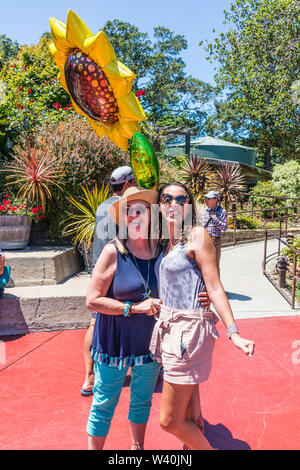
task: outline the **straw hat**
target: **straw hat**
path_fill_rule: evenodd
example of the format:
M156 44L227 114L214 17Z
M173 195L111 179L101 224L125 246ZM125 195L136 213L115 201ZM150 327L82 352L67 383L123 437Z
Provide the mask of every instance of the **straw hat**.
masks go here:
M151 205L152 204L157 204L158 198L158 193L153 190L145 190L141 188L131 187L126 190L121 198L110 206L108 213L111 219L119 226L119 222L120 214L122 214L123 208L127 203L127 202L137 200L146 202Z

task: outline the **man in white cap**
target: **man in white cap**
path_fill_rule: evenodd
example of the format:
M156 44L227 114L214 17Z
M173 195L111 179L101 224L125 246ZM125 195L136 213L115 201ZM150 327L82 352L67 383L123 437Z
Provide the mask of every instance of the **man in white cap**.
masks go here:
M110 183L112 196L102 203L98 208L96 214L93 253L93 269L105 245L116 236L116 226L108 215L108 211L110 206L119 199L128 188L133 186L137 186L132 169L128 166L122 166L113 171L110 178ZM91 321L84 340L84 354L86 373L85 380L80 394L84 396L89 396L93 394L94 372L93 368L94 364L90 354L90 348L92 343L93 333L97 312L93 312Z
M202 223L210 235L216 249L217 261L218 268L220 273L219 264L220 266L221 248L221 240L222 232L227 230L228 228L227 212L219 205L220 197L219 192L212 190L204 195L205 201L207 208L203 210L202 215Z

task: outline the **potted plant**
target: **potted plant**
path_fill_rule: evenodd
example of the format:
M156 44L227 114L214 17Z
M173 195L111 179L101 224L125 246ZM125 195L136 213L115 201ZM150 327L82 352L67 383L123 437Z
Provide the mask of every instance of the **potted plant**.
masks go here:
M51 188L53 185L61 189L61 181L63 176L63 172L59 161L52 156L49 156L47 150L33 146L28 141L25 148L20 147L16 147L11 162L5 165L1 172L5 173L7 181L6 186L12 184L19 189L16 196L10 198L8 193L0 205L0 247L7 249L24 248L28 244L31 228L32 220L37 221L45 217L46 202L52 198Z
M26 247L29 241L32 222L32 220L37 222L45 217L43 213L42 206L33 205L27 198L22 200L18 197L10 196L7 192L0 204L0 247L3 249L21 249Z

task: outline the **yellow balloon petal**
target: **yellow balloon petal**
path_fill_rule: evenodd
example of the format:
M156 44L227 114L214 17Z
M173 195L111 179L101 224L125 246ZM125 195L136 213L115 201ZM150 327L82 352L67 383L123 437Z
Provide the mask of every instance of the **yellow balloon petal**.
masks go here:
M56 64L57 64L61 71L63 71L66 58L65 54L60 50L57 50L54 43L50 43L48 47L49 47L50 52Z
M53 40L57 49L59 49L59 47L65 48L69 48L70 47L67 41L66 34L66 25L60 21L52 17L51 17L49 21L50 23L50 27Z
M81 49L83 48L84 40L88 37L92 36L92 33L82 20L70 9L67 16L66 33L67 40L71 47L77 47Z
M138 123L134 121L131 121L120 119L119 124L120 128L120 132L126 137L130 139L131 139L133 135L137 132L142 132Z
M107 65L103 70L112 87L114 95L117 99L129 94L131 91L132 83L136 76L132 71L125 66L125 65L118 61L114 61Z
M142 121L146 119L146 116L141 105L135 95L131 91L131 93L118 99L118 102L120 119L123 119L133 121Z
M106 134L106 129L97 121L93 119L89 118L88 119L92 128L99 137L104 137L107 133Z
M103 70L109 63L117 60L116 55L110 42L104 32L100 30L100 32L84 40L84 52L90 56Z
M61 84L67 93L69 93L65 78L64 71L61 71L58 77Z
M126 151L128 150L128 140L125 136L120 133L119 123L118 123L114 125L113 128L108 130L107 134L110 139L118 146L123 150Z

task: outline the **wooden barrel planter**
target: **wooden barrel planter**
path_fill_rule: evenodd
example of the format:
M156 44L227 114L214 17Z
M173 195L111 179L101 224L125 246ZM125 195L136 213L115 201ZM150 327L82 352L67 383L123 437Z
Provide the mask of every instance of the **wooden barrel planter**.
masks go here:
M21 216L4 215L0 215L0 247L7 250L12 249L21 249L27 247L28 245L31 230L32 220L28 219L26 215Z

